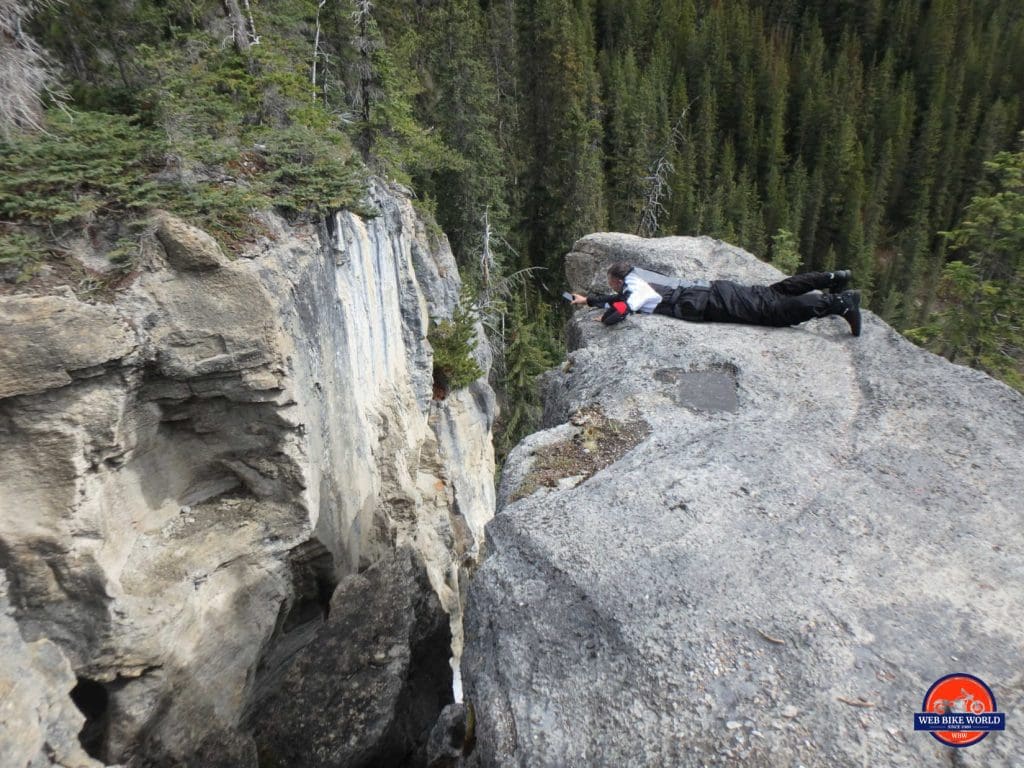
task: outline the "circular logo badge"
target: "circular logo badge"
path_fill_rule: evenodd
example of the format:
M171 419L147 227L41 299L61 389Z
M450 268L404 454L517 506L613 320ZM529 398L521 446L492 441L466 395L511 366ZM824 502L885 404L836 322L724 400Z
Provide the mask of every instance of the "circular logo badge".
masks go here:
M941 677L929 689L925 695L922 707L922 712L943 716L959 714L977 716L996 712L996 703L994 695L986 683L977 677L962 672ZM956 747L965 747L978 743L988 734L988 730L974 730L959 729L946 731L931 731L932 736L945 745ZM974 718L963 718L969 721Z

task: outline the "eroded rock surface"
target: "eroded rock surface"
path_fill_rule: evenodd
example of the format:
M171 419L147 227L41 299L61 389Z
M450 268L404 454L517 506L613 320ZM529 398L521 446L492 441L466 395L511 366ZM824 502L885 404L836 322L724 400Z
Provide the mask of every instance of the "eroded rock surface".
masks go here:
M229 262L210 236L169 216L161 217L137 280L111 304L89 305L72 297L0 297L0 322L8 338L0 358L0 566L7 576L11 618L27 648L59 648L85 693L87 749L99 761L145 766L256 759L242 716L274 691L297 651L318 636L334 586L406 546L415 552L421 577L412 583L438 599L456 637L460 634L459 578L466 557L474 556L493 506L492 394L484 379L441 403L431 400L431 351L426 339L430 318L450 316L460 289L454 259L445 242L431 239L402 193L377 185L371 193L380 215L370 220L342 212L323 231L266 218L266 235L246 257ZM48 696L68 698L64 679Z
M528 481L539 446L573 437L572 415L590 407L651 430L647 438L609 467L568 488L543 486L514 502L516 487L501 490L507 503L488 527L491 553L470 586L464 671L467 699L477 710L477 765L709 766L1015 765L1024 747L1024 702L1024 397L978 371L953 365L914 346L868 312L859 340L838 317L786 329L688 323L659 316L633 316L612 330L592 321L598 310L580 310L570 324L570 360L545 379L546 432L532 436L512 453L506 475ZM744 252L707 238L642 239L620 235L594 235L577 242L566 268L575 291L603 285L605 265L620 258L673 274L772 282L779 273ZM913 728L913 714L937 677L962 670L990 684L1008 728L957 754ZM714 375L717 398L690 397L692 374Z
M100 768L102 764L90 758L81 745L78 736L86 718L75 706L70 695L77 683L70 664L57 645L45 639L25 644L12 617L7 597L7 583L0 573L0 645L5 650L0 656L0 752L4 764L21 768L40 768L51 765L51 761L67 768Z

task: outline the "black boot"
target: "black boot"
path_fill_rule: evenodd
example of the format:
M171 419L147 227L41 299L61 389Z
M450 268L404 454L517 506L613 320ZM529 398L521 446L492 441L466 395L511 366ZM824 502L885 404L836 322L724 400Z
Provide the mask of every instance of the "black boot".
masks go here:
M829 292L833 294L840 294L845 291L848 284L852 276L852 270L839 270L830 273Z
M850 290L831 297L830 314L842 316L847 321L854 336L860 336L861 330L860 292Z

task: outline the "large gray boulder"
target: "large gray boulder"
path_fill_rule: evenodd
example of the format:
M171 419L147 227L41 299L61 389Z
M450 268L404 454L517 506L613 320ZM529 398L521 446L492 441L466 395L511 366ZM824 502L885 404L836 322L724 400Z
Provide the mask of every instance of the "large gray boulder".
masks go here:
M1014 765L1024 752L1024 452L1024 397L980 372L951 364L914 346L868 312L861 338L852 338L843 319L827 318L789 329L688 323L661 316L633 316L611 330L593 321L598 310L579 310L571 321L569 361L545 380L546 426L509 456L502 507L488 528L490 554L469 588L463 677L477 719L475 760L481 766L708 766ZM575 291L602 284L605 264L619 258L674 274L768 282L780 275L748 254L707 238L642 239L605 233L581 239L568 258L567 271ZM954 750L913 729L913 717L934 680L953 671L977 675L992 687L1008 728L967 749ZM590 460L611 439L601 470Z

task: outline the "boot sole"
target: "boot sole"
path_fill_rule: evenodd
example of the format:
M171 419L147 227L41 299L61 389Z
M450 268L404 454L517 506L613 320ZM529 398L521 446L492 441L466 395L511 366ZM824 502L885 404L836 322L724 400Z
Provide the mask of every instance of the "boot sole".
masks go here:
M851 291L850 296L852 307L844 316L850 326L851 334L857 338L861 335L862 320L860 310L860 293Z

